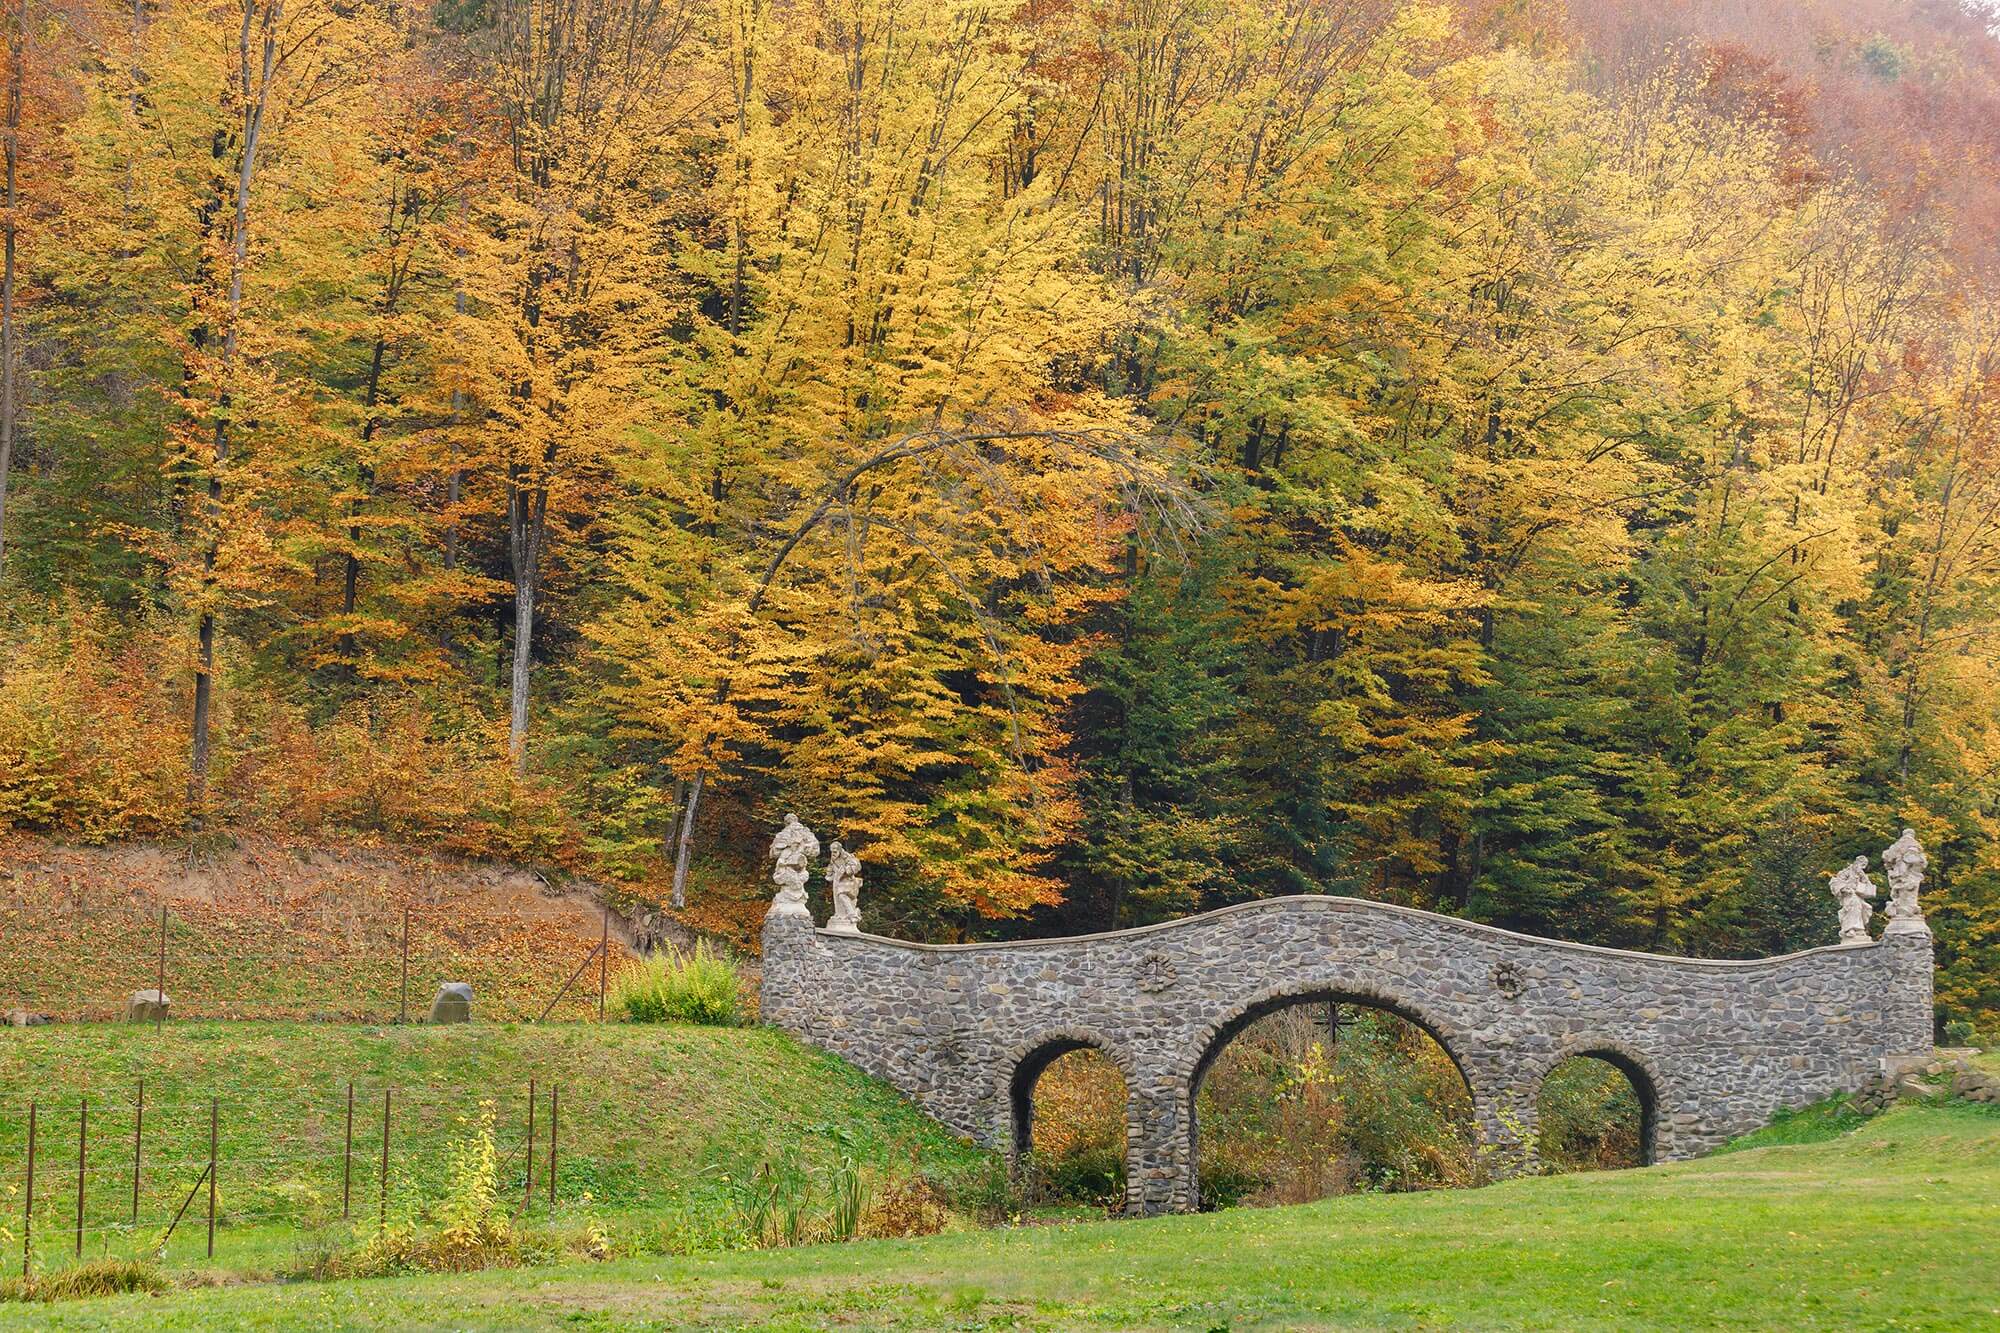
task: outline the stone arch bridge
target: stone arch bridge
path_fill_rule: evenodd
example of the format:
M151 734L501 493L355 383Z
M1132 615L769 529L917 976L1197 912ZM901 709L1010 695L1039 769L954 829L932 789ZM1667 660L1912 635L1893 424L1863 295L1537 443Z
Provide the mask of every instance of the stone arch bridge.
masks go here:
M1197 1204L1195 1095L1208 1062L1236 1032L1265 1013L1307 1000L1341 1000L1386 1009L1423 1026L1455 1060L1468 1085L1480 1134L1502 1162L1519 1160L1545 1074L1569 1055L1599 1055L1624 1069L1641 1097L1647 1161L1687 1158L1765 1122L1773 1112L1840 1092L1932 1047L1932 946L1924 929L1756 961L1698 961L1541 939L1417 910L1345 898L1304 896L1254 902L1152 927L1048 940L937 946L816 928L803 908L775 909L764 924L763 1018L900 1087L942 1122L993 1148L1026 1145L1034 1079L1060 1053L1096 1046L1121 1067L1127 1088L1128 1214L1189 1210Z

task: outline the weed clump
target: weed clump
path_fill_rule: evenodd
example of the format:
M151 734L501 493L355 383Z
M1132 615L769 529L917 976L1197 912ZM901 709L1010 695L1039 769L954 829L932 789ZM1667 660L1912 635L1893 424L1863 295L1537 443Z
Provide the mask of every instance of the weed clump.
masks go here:
M0 1301L29 1301L50 1302L139 1292L157 1294L169 1290L174 1283L155 1264L144 1260L100 1259L30 1277L0 1280Z
M740 980L735 964L703 940L690 951L670 946L622 973L613 987L609 1005L628 1021L646 1023L674 1022L731 1027L740 1020Z
M453 1143L443 1189L428 1210L430 1226L423 1226L414 1221L393 1221L383 1226L353 1252L324 1256L313 1265L317 1276L375 1276L419 1272L465 1272L516 1265L522 1261L524 1246L499 1199L499 1164L492 1102L486 1102L465 1124L465 1132Z

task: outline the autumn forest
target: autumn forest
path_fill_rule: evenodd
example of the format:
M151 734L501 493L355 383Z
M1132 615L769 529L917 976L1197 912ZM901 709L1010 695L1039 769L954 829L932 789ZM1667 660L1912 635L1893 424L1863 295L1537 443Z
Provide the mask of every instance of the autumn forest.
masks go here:
M80 841L221 839L237 828L369 838L570 869L667 903L761 897L759 856L786 810L859 851L875 923L928 939L1106 929L1277 893L1346 892L1594 943L1735 957L1830 942L1829 871L1914 827L1929 849L1941 1019L2000 1012L2000 45L1973 0L1469 0L3 0L5 140L0 376L0 825Z

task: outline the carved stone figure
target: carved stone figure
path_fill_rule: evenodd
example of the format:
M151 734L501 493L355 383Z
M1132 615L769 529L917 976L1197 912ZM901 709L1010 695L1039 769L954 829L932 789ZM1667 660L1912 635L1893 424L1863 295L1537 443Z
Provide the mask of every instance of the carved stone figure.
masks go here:
M1890 891L1887 913L1890 920L1885 933L1904 934L1929 933L1917 898L1928 860L1912 829L1905 828L1900 838L1881 854Z
M820 852L820 842L816 835L793 814L789 813L771 845L771 854L776 862L772 878L778 889L770 914L808 914L806 887L812 861Z
M859 859L837 840L830 847L827 875L833 902L833 912L826 929L846 933L859 933L860 922L858 900L862 882L862 867Z
M1877 890L1867 872L1868 858L1862 855L1830 877L1828 888L1839 902L1840 942L1865 942L1869 940L1868 925L1874 910L1869 900L1876 896Z

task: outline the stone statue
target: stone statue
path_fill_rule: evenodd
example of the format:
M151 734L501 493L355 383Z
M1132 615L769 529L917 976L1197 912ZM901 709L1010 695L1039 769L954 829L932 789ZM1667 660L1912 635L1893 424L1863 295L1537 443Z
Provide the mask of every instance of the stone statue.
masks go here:
M1885 934L1929 933L1917 899L1928 860L1912 830L1905 827L1900 838L1881 854L1890 891L1890 900L1887 907L1889 921Z
M846 933L859 933L860 922L858 900L861 887L861 863L855 855L844 848L840 841L831 843L827 868L827 875L833 902L833 912L826 929Z
M772 842L770 852L776 863L772 878L779 888L769 914L809 914L806 893L811 861L820 853L820 842L816 835L793 814L788 813L782 826Z
M1868 925L1874 910L1869 900L1876 896L1877 890L1867 872L1868 858L1862 855L1829 878L1829 890L1839 902L1840 942L1866 942L1870 939Z

